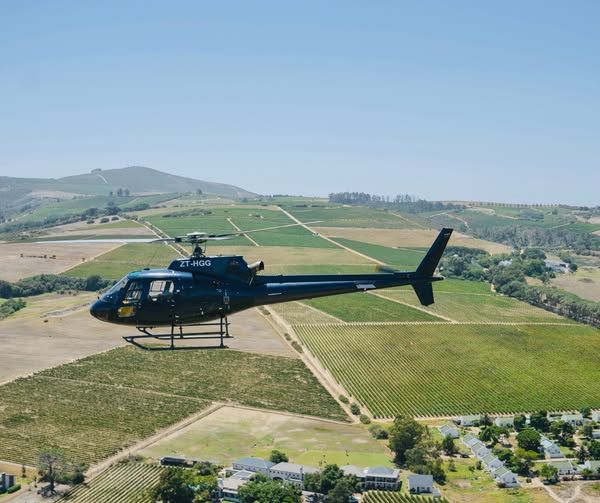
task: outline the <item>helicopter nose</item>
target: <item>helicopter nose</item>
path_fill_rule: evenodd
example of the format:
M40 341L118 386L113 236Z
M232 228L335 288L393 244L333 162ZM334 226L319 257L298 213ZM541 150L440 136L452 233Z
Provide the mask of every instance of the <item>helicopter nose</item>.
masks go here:
M96 318L102 321L110 321L113 316L114 310L114 306L102 300L98 300L92 304L90 308L90 314Z

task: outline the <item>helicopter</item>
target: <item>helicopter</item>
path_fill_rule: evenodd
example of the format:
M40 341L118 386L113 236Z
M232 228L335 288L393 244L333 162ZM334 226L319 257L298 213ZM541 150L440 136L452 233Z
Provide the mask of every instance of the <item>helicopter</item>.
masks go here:
M380 272L367 274L262 275L265 265L260 261L250 264L240 255L205 255L207 242L224 240L249 233L308 224L303 223L221 234L198 232L176 237L140 239L111 239L79 240L79 242L142 242L191 243L193 251L189 257L173 259L166 269L144 269L129 273L103 294L90 307L90 314L101 321L115 324L135 326L141 334L123 337L126 341L144 349L188 349L227 348L223 340L230 337L228 315L258 306L347 293L408 285L412 286L421 304L427 306L434 302L432 284L445 278L434 274L453 229L443 228L415 271L399 271L380 266ZM175 346L175 339L219 339L217 345ZM142 344L139 339L170 340L170 346L150 346ZM170 327L170 332L161 334L152 332L156 327Z

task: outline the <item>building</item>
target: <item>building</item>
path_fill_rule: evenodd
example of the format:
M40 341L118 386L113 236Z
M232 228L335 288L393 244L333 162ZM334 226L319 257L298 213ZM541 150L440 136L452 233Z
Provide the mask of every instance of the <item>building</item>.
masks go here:
M580 471L581 471L585 469L591 470L592 473L596 474L600 473L600 460L587 460L586 462L581 465L579 465Z
M481 416L480 414L477 414L473 415L465 415L459 416L458 421L459 424L464 427L473 426L481 420Z
M519 487L520 485L516 474L507 469L506 467L502 466L491 472L494 479L499 483L503 484L509 488Z
M440 427L439 425L438 429L443 437L459 438L460 434L460 433L453 423L449 422Z
M6 490L10 487L16 485L17 481L16 480L16 476L8 473L0 472L0 488Z
M497 457L492 454L489 454L483 458L481 460L487 471L491 472L503 466L504 466L503 462L497 458Z
M464 445L470 449L475 443L480 442L478 438L473 435L469 433L469 434L464 435L461 439L461 441Z
M270 467L268 475L272 480L282 480L295 483L301 486L303 485L304 477L307 473L315 473L319 472L319 469L311 466L285 462L281 462Z
M578 474L580 470L572 464L570 460L566 460L562 461L551 461L547 464L556 468L559 476L565 476L574 475Z
M563 422L571 424L573 426L582 426L584 423L584 419L582 414L578 413L579 414L564 414L560 416L560 418Z
M433 484L433 475L409 475L407 478L407 484L409 493L414 494L432 494L434 489Z
M384 490L391 491L396 491L400 489L400 471L397 469L393 469L382 466L377 466L363 469L364 479L364 489Z
M509 416L507 417L496 417L494 420L494 424L499 427L506 428L513 428L514 426L514 416Z
M217 480L220 497L225 501L239 503L238 492L239 488L250 480L255 474L255 472L245 470L241 470L232 474L231 476L224 478L219 477Z
M233 471L242 471L246 470L255 473L261 473L266 476L270 476L269 473L270 468L275 465L275 463L259 458L249 457L245 457L238 460L233 463Z
M540 444L546 458L554 459L557 458L563 458L564 456L558 445L555 444L546 437L541 435Z
M595 411L591 413L591 417L592 421L594 421L600 423L600 411Z

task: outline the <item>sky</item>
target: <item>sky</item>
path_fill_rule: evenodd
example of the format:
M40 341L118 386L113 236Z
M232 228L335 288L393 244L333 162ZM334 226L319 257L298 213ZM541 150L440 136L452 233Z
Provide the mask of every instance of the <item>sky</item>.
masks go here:
M383 195L410 194L426 199L600 205L600 1L460 1L280 1L82 1L0 0L0 176L53 178L138 165L197 179L236 185L257 193L325 196L331 192L354 191Z

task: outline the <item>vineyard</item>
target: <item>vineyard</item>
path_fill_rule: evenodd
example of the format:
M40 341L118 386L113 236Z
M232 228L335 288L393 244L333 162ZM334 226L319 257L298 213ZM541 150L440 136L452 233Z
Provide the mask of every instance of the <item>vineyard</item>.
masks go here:
M77 485L64 496L57 500L56 503L150 503L154 500L149 495L149 490L157 484L163 467L157 465L120 463L112 466L88 483Z
M543 409L554 410L577 410L588 406L600 408L600 340L596 329L579 325L524 325L520 326L477 324L420 324L357 324L297 325L293 328L305 346L352 396L377 418L388 418L400 414L415 416L437 416L456 415L468 412L505 413Z
M377 491L368 491L364 493L362 503L439 503L448 503L448 501L444 498L414 495L399 492Z
M60 446L71 459L91 464L105 458L207 407L210 402L216 400L269 409L347 420L347 416L300 360L232 351L146 352L127 347L92 356L5 384L0 389L0 459L35 466L41 448Z

